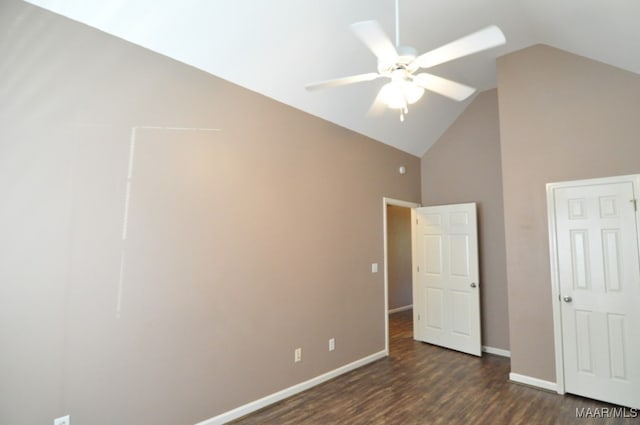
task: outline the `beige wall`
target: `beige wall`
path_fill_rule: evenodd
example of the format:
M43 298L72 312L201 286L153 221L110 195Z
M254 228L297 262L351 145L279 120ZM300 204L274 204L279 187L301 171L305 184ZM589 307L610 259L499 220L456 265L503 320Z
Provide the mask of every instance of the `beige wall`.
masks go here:
M503 57L498 60L498 82L506 247L509 290L510 334L512 358L512 372L554 382L555 376L545 184L551 182L640 173L640 76L543 45L538 45Z
M382 197L420 201L419 159L125 42L15 0L0 3L0 215L0 423L15 425L51 424L53 418L70 412L76 424L193 424L385 349L383 273L370 274L371 262L383 263ZM303 362L294 365L293 350L303 347ZM335 336L337 350L329 354L326 340ZM405 176L396 172L400 164L408 168Z
M502 188L497 96L496 90L489 90L479 94L463 113L428 152L422 157L422 205L437 205L476 202L478 210L478 219L481 301L482 345L509 350L507 291L504 240L504 226L502 208Z
M391 310L412 305L412 269L411 264L412 260L411 253L411 209L409 208L392 205L387 205L387 219L388 251L387 255L388 277L388 308Z

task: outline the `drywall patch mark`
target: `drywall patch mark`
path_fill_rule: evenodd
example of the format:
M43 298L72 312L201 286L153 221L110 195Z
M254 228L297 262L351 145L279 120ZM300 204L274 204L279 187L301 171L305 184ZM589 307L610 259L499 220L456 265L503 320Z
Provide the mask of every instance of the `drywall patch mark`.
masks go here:
M135 157L135 149L137 136L139 130L155 130L178 131L208 131L217 132L221 129L213 128L203 128L195 127L191 128L187 127L171 127L167 126L163 127L159 126L134 126L131 131L130 140L128 164L124 208L122 235L123 243L127 238L128 224L129 210L131 194L131 187L133 176Z
M145 129L166 130L189 131L209 131L218 132L222 129L214 128L192 127L182 127L160 126L136 126L132 128L132 134L136 132L139 129Z
M116 309L116 320L121 317L123 301L124 285L125 268L126 248L126 242L128 235L129 214L132 184L134 168L136 139L140 130L190 131L197 132L218 132L222 130L215 128L187 127L157 126L135 126L131 129L129 145L129 153L126 184L125 191L124 208L122 224L120 265L117 292Z
M130 142L129 151L128 168L126 184L125 193L124 212L123 216L122 239L124 241L126 241L127 237L128 221L129 211L130 198L131 194L131 181L133 173L133 163L135 152L136 133L134 128L131 135Z

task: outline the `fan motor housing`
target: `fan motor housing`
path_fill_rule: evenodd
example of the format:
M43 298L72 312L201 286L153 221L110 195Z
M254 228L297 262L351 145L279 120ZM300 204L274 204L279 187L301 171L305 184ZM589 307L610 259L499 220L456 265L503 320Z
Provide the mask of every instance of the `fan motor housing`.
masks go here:
M380 74L387 75L391 74L394 70L403 69L411 73L417 70L418 66L414 62L417 56L417 51L415 48L408 46L398 46L396 49L398 56L392 61L388 61L380 60L378 63L378 70Z

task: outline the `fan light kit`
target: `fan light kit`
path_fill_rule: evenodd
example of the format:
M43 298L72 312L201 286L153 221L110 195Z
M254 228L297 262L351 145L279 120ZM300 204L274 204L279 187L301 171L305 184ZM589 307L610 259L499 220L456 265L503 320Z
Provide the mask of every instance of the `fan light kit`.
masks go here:
M376 20L353 23L350 30L371 50L378 60L377 72L363 74L313 83L306 86L306 90L314 90L385 78L391 79L379 91L371 110L378 109L380 105L393 109L400 110L400 120L404 122L404 117L408 110L408 105L413 104L421 99L426 89L457 101L465 100L475 92L475 88L425 72L415 74L420 68L424 69L505 44L506 40L501 30L496 26L490 26L418 56L417 52L413 47L399 46L399 0L396 0L396 43L395 48Z

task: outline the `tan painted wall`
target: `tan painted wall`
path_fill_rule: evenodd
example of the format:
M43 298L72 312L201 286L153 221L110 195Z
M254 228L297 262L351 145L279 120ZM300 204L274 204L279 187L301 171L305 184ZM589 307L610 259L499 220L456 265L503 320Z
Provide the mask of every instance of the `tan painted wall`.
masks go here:
M478 210L478 219L481 301L482 345L509 350L507 290L505 265L504 226L502 208L502 188L497 96L496 90L490 90L479 94L463 113L428 152L422 157L422 205L437 205L476 202Z
M70 412L75 424L193 424L385 349L383 273L370 274L371 262L383 263L382 197L420 201L419 159L186 66L16 0L4 0L0 5L0 339L0 423L16 425L50 424L53 418ZM220 129L215 131L135 128L140 126ZM303 347L303 363L293 364L294 348ZM329 354L326 340L335 336L337 350ZM128 176L132 140L135 146L131 180ZM396 172L400 164L408 167L406 176ZM123 241L125 209L127 233ZM127 183L131 190L127 209Z
M388 305L390 310L411 305L412 301L411 232L411 209L392 205L387 205L388 262Z
M545 184L551 182L640 173L640 76L543 45L538 45L503 57L498 60L498 82L506 247L509 289L510 335L512 358L512 372L554 382L555 376Z

